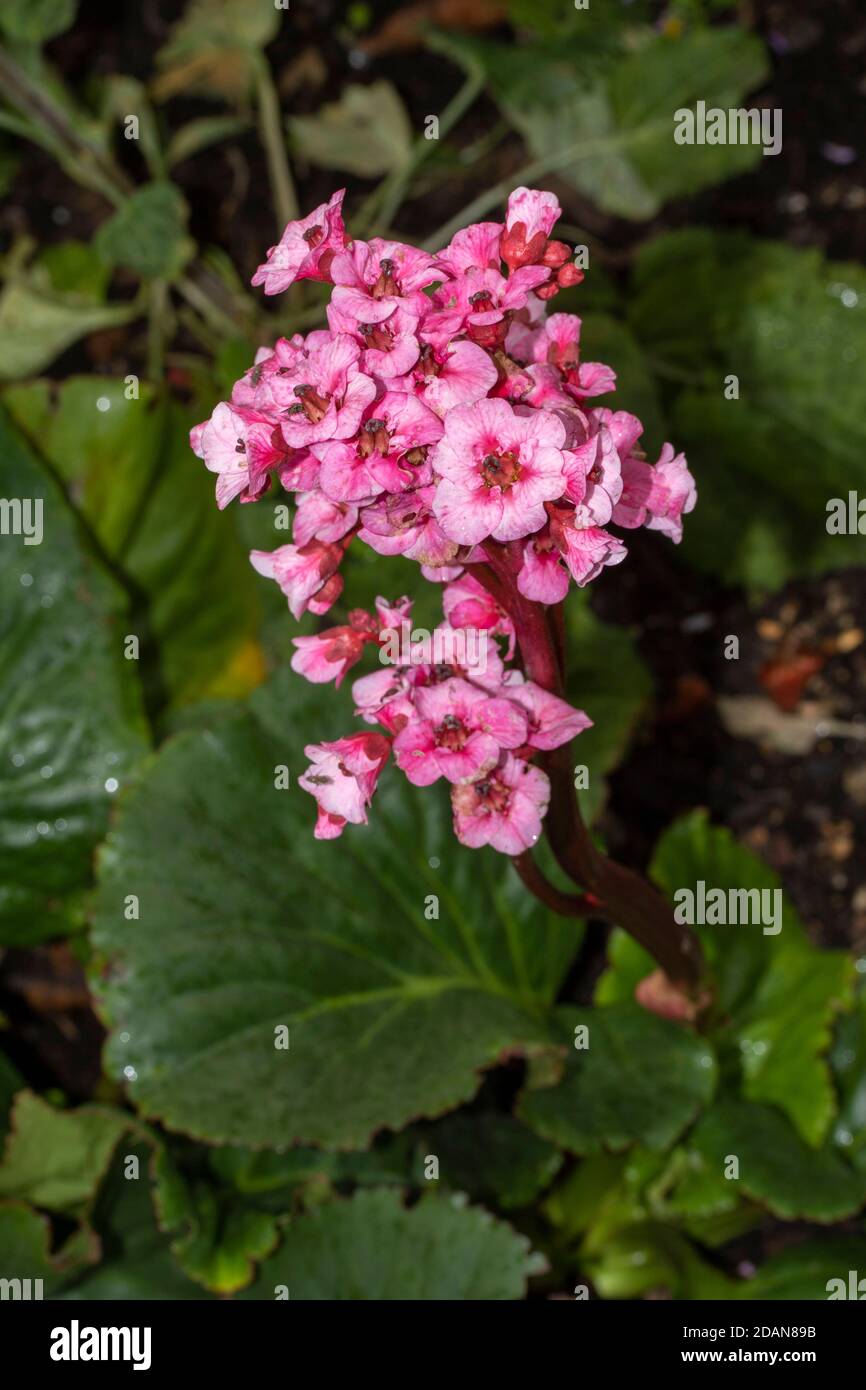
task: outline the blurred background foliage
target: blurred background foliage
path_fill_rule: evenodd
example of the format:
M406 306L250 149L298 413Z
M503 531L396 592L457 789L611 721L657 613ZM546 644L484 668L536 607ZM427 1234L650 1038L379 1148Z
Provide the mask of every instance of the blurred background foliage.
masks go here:
M866 490L862 381L866 347L866 155L850 115L866 46L866 23L853 4L648 0L429 0L376 4L335 0L154 0L111 17L89 0L7 0L0 11L0 401L0 494L44 499L46 544L0 544L0 1040L0 1273L41 1279L57 1298L240 1296L478 1298L542 1296L773 1298L825 1297L826 1280L866 1266L866 1010L859 984L866 969L863 537L826 534L827 500ZM274 802L273 767L299 771L302 745L347 728L349 697L323 698L284 670L296 627L279 593L252 574L246 552L283 543L275 498L222 513L186 438L266 342L320 324L327 287L305 284L270 302L247 286L284 224L346 183L349 230L440 246L466 221L497 217L515 184L554 187L565 209L561 235L588 248L589 275L554 306L582 315L584 355L617 368L616 405L642 415L652 450L669 437L686 450L701 493L679 553L635 534L630 565L569 602L571 695L596 721L578 747L592 774L585 808L618 856L648 867L661 886L785 887L785 929L776 938L730 928L702 929L720 993L700 1035L647 1013L632 998L652 963L626 938L554 919L524 898L497 858L455 846L441 800L386 786L370 831L332 847L311 841L309 808L297 790ZM673 145L673 111L697 103L782 108L784 148ZM349 556L344 606L369 605L377 592L417 594L416 621L434 626L437 596L408 561ZM273 1048L273 1027L292 1019L292 1060ZM439 894L442 920L423 919L424 893ZM571 1045L581 1023L593 1029L589 1056ZM740 1181L723 1176L727 1155L740 1156ZM728 634L740 639L739 661L722 656Z

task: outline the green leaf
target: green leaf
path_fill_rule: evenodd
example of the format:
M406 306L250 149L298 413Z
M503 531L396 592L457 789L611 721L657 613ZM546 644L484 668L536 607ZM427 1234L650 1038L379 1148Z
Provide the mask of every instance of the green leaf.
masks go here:
M675 112L704 100L709 107L734 108L765 80L769 69L760 40L734 27L692 29L675 38L646 29L636 31L627 50L603 36L603 42L588 48L582 35L518 47L461 38L458 45L466 60L481 61L503 114L523 136L532 155L541 160L573 150L574 158L556 163L556 172L603 212L640 221L655 216L666 200L691 194L751 168L763 158L760 145L679 145L674 142Z
M315 115L290 118L289 129L299 154L314 164L325 168L346 171L365 178L377 177L407 163L412 150L412 130L406 110L398 93L390 82L382 80L366 86L350 84L345 87L338 101L324 106Z
M352 727L345 697L328 699L289 672L253 697L252 712L224 720L209 733L180 736L166 746L125 804L103 853L96 942L117 964L112 980L97 984L114 1024L135 1039L131 1049L114 1037L108 1049L112 1068L135 1065L135 1097L143 1109L194 1135L257 1146L307 1142L363 1148L374 1130L452 1109L475 1093L479 1072L507 1052L549 1043L547 1012L581 937L573 924L540 910L497 854L462 850L454 840L447 796L437 789L419 794L393 769L386 769L366 828L350 828L338 843L313 840L314 803L295 783L306 764L303 746ZM140 897L141 924L132 932L122 916L123 898L132 891ZM276 1048L275 1028L289 1027L289 1048ZM291 789L275 789L279 767L289 769Z
M77 0L5 0L0 12L0 28L10 39L23 41L27 43L41 43L53 38L70 27L74 21L77 9Z
M183 196L175 185L167 182L154 182L135 190L109 219L99 227L94 240L95 247L104 261L111 266L123 266L146 278L172 279L181 271L194 252L194 244L186 233L188 210Z
M591 610L589 595L583 592L572 592L565 605L567 669L566 676L568 699L594 719L593 727L581 734L573 746L575 765L588 768L588 788L577 792L584 818L591 823L604 803L606 792L605 777L616 765L628 744L636 723L651 691L651 678L628 632L623 628L600 621Z
M836 1036L830 1057L833 1075L839 1097L839 1111L833 1131L834 1140L849 1161L861 1172L866 1172L866 996L861 990L854 1011L839 1018ZM862 967L862 959L857 963L858 969Z
M726 1300L736 1296L736 1284L703 1259L684 1236L657 1223L647 1222L625 1228L615 1233L604 1246L587 1259L587 1270L602 1298L633 1298L657 1290L665 1290L674 1298L693 1300Z
M80 293L98 301L104 300L110 279L110 271L102 262L90 244L70 239L44 248L40 251L36 264L47 271L53 289L62 294Z
M604 1008L559 1010L563 1034L569 1038L565 1075L557 1086L524 1092L519 1106L519 1116L546 1138L579 1154L599 1153L602 1149L621 1150L636 1142L655 1150L669 1147L711 1097L717 1071L712 1051L703 1040L632 1003L623 1003ZM576 1027L588 1028L587 1046L577 1047Z
M562 1164L562 1156L557 1149L511 1115L494 1112L471 1112L448 1116L424 1134L424 1144L427 1151L439 1159L439 1177L449 1188L467 1191L473 1198L494 1203L506 1210L529 1205L552 1181Z
M698 482L699 503L687 526L682 552L695 567L756 588L776 587L795 574L817 573L864 560L862 536L828 534L828 502L866 491L866 426L860 406L862 363L866 355L866 274L860 266L825 261L818 252L730 233L694 228L655 239L639 256L631 305L632 326L659 370L678 388L671 414L672 437L687 451ZM726 380L737 377L739 399L725 399Z
M74 377L61 384L39 381L8 389L3 398L16 421L52 464L131 590L147 603L137 625L158 644L161 682L174 705L219 695L246 695L263 677L263 659L257 640L260 617L259 586L238 533L235 513L220 513L214 502L212 478L189 451L188 434L194 417L144 383L136 384L137 395L129 399L127 384L114 378Z
M841 1280L845 1287L844 1297L851 1297L848 1271L855 1271L854 1284L858 1282L859 1272L866 1269L866 1242L862 1237L841 1236L834 1238L811 1239L782 1251L765 1262L754 1276L739 1286L738 1297L745 1299L793 1300L805 1299L826 1300L833 1294L840 1295L839 1285L830 1285L832 1280ZM853 1296L862 1299L863 1293L857 1288Z
M173 1300L206 1299L211 1296L182 1273L170 1253L168 1238L160 1233L156 1223L148 1178L140 1175L137 1179L125 1177L125 1162L115 1161L97 1196L91 1216L102 1247L102 1261L96 1268L86 1270L67 1280L57 1298L71 1300ZM140 1174L146 1175L152 1150L149 1145L140 1144L130 1148L130 1154L138 1158Z
M544 1259L531 1253L528 1241L485 1211L465 1205L461 1200L427 1196L409 1210L403 1206L399 1192L377 1189L358 1192L353 1198L323 1206L289 1224L281 1249L262 1265L257 1282L240 1297L272 1300L279 1286L287 1287L289 1300L418 1301L517 1300L525 1296L527 1278L544 1270Z
M74 376L61 383L40 379L5 389L3 401L16 424L53 467L79 511L84 515L107 555L123 564L127 544L158 475L167 441L167 414L165 402L149 384L135 382L136 397L129 400L127 383L117 377Z
M121 595L105 574L81 549L78 533L59 492L0 414L0 498L31 503L29 536L8 534L0 538L0 819L0 932L4 944L29 944L66 931L81 921L80 895L90 882L90 851L104 834L111 797L145 749L146 734L133 666L122 659ZM42 502L42 544L28 544L38 533L38 502ZM22 506L21 522L27 524L27 510Z
M72 1273L98 1258L98 1249L90 1232L78 1230L69 1236L61 1248L52 1252L50 1223L48 1218L23 1202L0 1202L0 1280L31 1280L30 1297L52 1296ZM33 1280L42 1280L42 1294L37 1294Z
M126 324L140 315L140 307L134 302L107 304L78 293L58 293L48 286L45 278L34 277L9 280L0 292L0 381L14 381L38 373L75 342L93 332Z
M699 1121L690 1137L689 1148L720 1181L729 1181L782 1219L832 1223L853 1215L866 1202L866 1176L854 1172L832 1148L811 1149L779 1110L732 1098L720 1099ZM724 1179L725 1168L732 1156L739 1160L739 1179Z
M130 1127L130 1117L122 1112L89 1105L65 1112L57 1109L29 1091L21 1091L14 1101L10 1131L0 1167L0 1198L25 1199L37 1206L54 1211L75 1213L93 1194L106 1169L119 1137Z
M192 1279L219 1294L233 1293L248 1284L255 1273L256 1263L274 1250L279 1238L276 1220L266 1212L255 1210L229 1192L219 1191L213 1184L188 1180L165 1148L156 1151L155 1166L157 1182L155 1198L162 1230L176 1233L171 1248L182 1269Z
M122 561L131 579L149 596L149 620L161 649L162 677L175 705L206 697L246 695L265 675L263 654L258 641L260 583L250 565L246 548L241 544L235 515L218 511L213 498L213 479L189 450L188 437L191 420L188 412L171 402L167 420L168 437L161 466Z
M155 99L165 100L177 95L187 97L201 95L241 103L249 94L258 74L262 49L277 35L282 16L277 6L250 5L247 0L191 0L173 29L169 41L157 53L157 62L160 72L152 85Z
M802 922L781 891L779 877L723 828L712 826L703 812L696 812L672 825L658 844L650 872L671 897L684 889L696 894L702 880L708 895L711 889L757 891L772 915L781 902L779 932L768 921L696 925L716 982L717 1000L710 1031L714 1042L740 1069L745 1097L778 1105L786 1112L808 1144L819 1145L826 1136L837 1107L826 1057L835 1016L851 1004L854 964L844 952L819 950L810 943ZM644 951L617 934L610 950L610 967L595 995L599 1003L631 997L639 980L655 967Z

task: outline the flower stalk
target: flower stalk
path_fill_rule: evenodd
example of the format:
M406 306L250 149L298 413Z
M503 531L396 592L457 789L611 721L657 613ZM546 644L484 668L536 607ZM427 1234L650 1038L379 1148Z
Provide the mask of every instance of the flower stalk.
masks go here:
M704 972L703 954L696 934L688 927L677 923L668 904L643 876L605 856L594 843L582 817L575 792L569 745L561 745L538 758L550 781L550 806L545 822L549 842L560 867L585 894L581 900L587 913L595 908L626 930L656 960L672 983L692 992L700 985ZM511 618L526 674L532 681L561 698L565 695L562 657L562 603L549 610L522 597L514 580L521 561L513 545L485 544L487 562L471 566L471 570ZM525 885L547 906L565 916L577 915L575 898L559 894L535 868L529 871L524 854L513 861Z

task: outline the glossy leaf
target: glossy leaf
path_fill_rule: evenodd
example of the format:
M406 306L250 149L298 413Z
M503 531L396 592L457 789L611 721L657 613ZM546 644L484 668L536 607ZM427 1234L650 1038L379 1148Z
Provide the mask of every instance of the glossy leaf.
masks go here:
M479 1071L507 1052L549 1043L548 1009L580 937L575 925L537 909L500 857L461 849L453 839L446 795L410 789L396 770L387 768L366 828L352 828L339 843L313 840L313 802L295 783L306 765L303 746L351 727L344 700L328 699L290 672L254 697L253 711L221 722L210 733L180 736L165 747L129 798L103 852L96 943L115 962L111 980L99 987L116 1030L108 1055L114 1069L131 1063L138 1075L132 1091L143 1110L195 1135L255 1145L309 1142L362 1148L375 1130L452 1108L475 1093ZM140 898L140 923L130 931L121 906L130 891ZM288 769L292 787L277 790L280 766Z
M0 536L0 839L0 935L7 945L31 943L60 933L81 921L81 894L90 882L90 854L105 830L111 798L146 748L146 736L134 663L123 660L123 597L113 582L85 552L75 523L53 481L42 471L22 441L0 415L0 498L22 504L19 521L31 534ZM28 544L38 535L40 504L42 543Z
M638 1142L654 1150L669 1146L710 1099L715 1082L715 1060L708 1045L680 1027L658 1017L633 1004L625 1003L593 1010L561 1009L560 1024L569 1041L565 1074L559 1085L523 1092L519 1115L544 1137L578 1154L593 1154L605 1149L618 1150Z

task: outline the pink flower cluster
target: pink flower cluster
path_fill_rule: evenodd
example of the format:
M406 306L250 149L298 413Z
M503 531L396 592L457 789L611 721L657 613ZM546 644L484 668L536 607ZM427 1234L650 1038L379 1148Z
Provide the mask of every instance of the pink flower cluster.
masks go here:
M537 752L565 743L590 722L580 713L502 664L495 638L513 636L508 618L471 572L505 547L516 558L516 586L523 598L551 606L626 556L625 543L607 527L649 527L679 541L682 515L695 504L695 487L683 456L666 444L655 466L638 446L643 427L634 415L587 404L616 385L610 367L580 360L580 318L546 311L548 300L583 278L563 243L550 238L561 209L553 194L518 187L509 198L505 222L470 225L436 255L391 240L348 240L342 217L343 191L286 230L252 280L274 295L304 277L333 284L325 328L265 348L211 418L191 431L191 446L216 477L217 504L258 500L275 482L297 495L292 543L250 556L257 571L278 581L294 616L326 613L342 593L341 560L354 537L382 555L403 555L418 562L426 579L445 583L445 631L482 630L484 665L426 660L425 652L354 682L357 713L385 728L306 749L312 764L300 782L319 802L318 836L333 837L349 822L361 823L388 753L417 786L443 778L451 783L456 833L463 842L518 853L537 839L549 795L546 774L531 762ZM370 642L381 647L384 633L408 625L408 601L391 606L379 600L376 617L355 609L345 623L317 636L297 638L293 667L312 681L341 680Z

